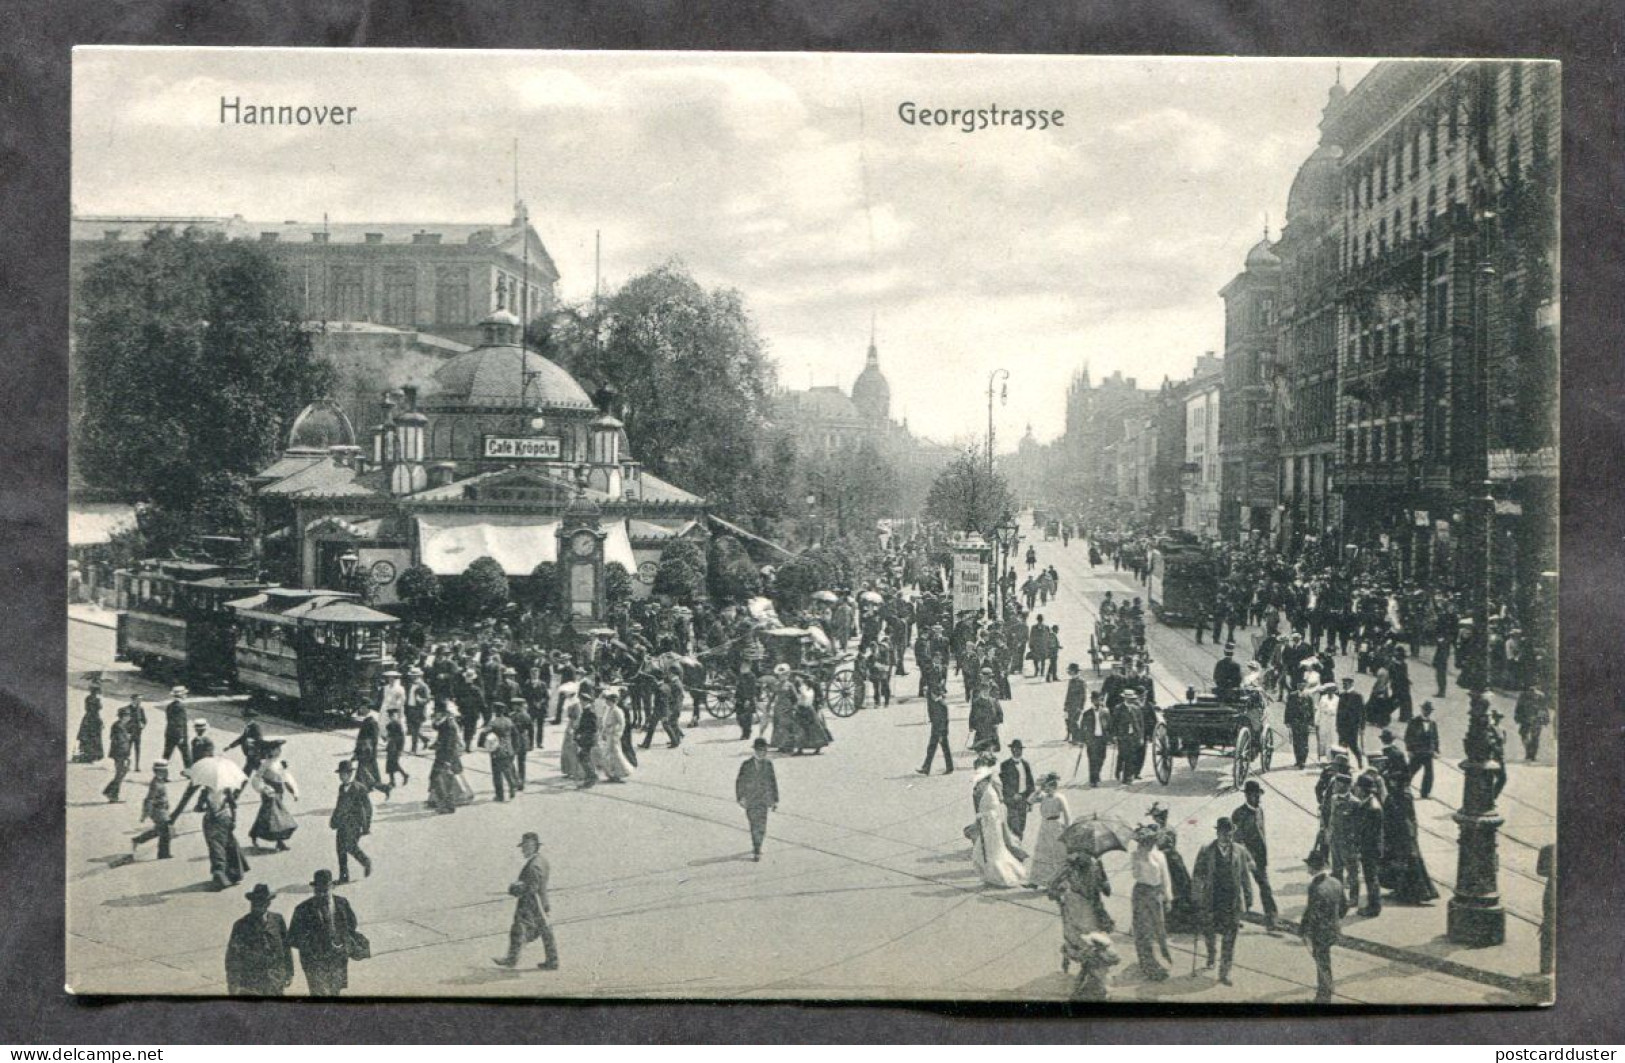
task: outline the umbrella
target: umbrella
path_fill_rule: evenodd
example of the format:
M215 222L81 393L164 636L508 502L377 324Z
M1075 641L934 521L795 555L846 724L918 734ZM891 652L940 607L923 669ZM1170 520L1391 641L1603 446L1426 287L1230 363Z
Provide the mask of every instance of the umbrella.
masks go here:
M812 599L816 601L828 603L835 603L840 599L833 592L826 590L820 590L815 592L811 595Z
M1129 842L1132 838L1132 829L1121 821L1092 818L1074 822L1062 831L1061 838L1069 852L1086 851L1097 857L1111 851L1127 851Z
M236 763L223 757L213 756L195 761L191 767L183 772L191 781L193 785L218 791L236 790L246 784L247 777Z
M864 591L859 596L860 601L879 604L884 602L884 598L880 593L873 591Z

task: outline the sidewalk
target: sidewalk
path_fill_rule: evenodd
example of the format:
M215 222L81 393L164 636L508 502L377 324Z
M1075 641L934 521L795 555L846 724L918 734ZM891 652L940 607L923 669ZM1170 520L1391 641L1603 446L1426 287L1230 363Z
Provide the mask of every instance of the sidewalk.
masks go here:
M75 621L112 630L117 628L117 612L94 603L69 603L67 608L70 621Z

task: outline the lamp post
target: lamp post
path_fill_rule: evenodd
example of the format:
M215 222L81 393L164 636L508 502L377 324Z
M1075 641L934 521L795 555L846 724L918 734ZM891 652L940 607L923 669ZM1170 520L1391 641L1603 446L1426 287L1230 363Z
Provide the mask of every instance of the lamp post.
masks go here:
M995 384L1002 378L1005 382L998 391L1001 404L1007 402L1008 380L1010 373L1005 369L999 368L990 373L987 391L988 399L988 425L986 451L986 459L990 482L993 474L994 442L995 437L993 415L993 405L995 393Z
M1466 510L1472 526L1464 558L1474 632L1458 682L1469 690L1470 716L1465 745L1463 800L1454 818L1459 828L1457 885L1448 906L1447 935L1451 942L1472 947L1494 946L1505 941L1505 913L1498 894L1497 830L1504 821L1494 806L1504 775L1504 753L1496 736L1485 691L1489 684L1489 597L1494 505L1489 469L1489 310L1496 272L1492 263L1492 228L1495 216L1490 208L1486 174L1476 183L1473 240L1476 260L1471 293L1473 311L1471 405L1468 455L1471 491ZM1488 83L1481 76L1476 88L1474 132L1480 159L1488 145Z

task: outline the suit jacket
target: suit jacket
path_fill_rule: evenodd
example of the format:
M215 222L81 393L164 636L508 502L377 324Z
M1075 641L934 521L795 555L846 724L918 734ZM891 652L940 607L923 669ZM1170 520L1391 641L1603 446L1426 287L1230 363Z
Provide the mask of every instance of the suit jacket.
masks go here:
M736 779L736 800L743 802L748 807L758 808L775 806L780 802L774 766L771 761L759 760L753 756L742 763Z
M1074 677L1069 679L1065 696L1064 711L1068 719L1081 715L1087 710L1087 684L1080 678Z
M349 941L357 928L357 921L347 900L335 893L330 893L326 899L332 906L331 926L323 914L324 897L314 896L300 903L294 910L285 938L288 947L299 950L302 967L347 966Z
M1192 892L1194 907L1205 917L1211 917L1213 924L1222 927L1238 921L1243 910L1251 908L1253 902L1251 881L1253 861L1246 847L1240 844L1231 844L1230 860L1221 863L1218 841L1209 843L1200 850L1192 870ZM1221 910L1212 907L1214 878L1222 874L1231 875L1231 905Z
M1307 905L1300 924L1300 935L1312 943L1329 946L1338 940L1341 920L1347 912L1349 906L1346 889L1341 879L1322 871L1315 876L1308 889Z
M1086 741L1092 741L1096 739L1096 722L1098 717L1100 732L1099 741L1108 741L1112 736L1112 726L1109 712L1101 708L1092 707L1083 711L1080 717L1079 728L1080 733Z
M1407 723L1404 739L1406 750L1413 756L1420 754L1437 754L1439 750L1439 735L1436 721L1417 716Z
M1246 848L1255 862L1262 867L1267 867L1267 847L1265 813L1262 806L1256 808L1244 802L1234 810L1231 816L1234 832L1235 841Z
M184 736L187 730L187 711L184 704L178 700L173 700L166 705L166 733L179 736Z
M1232 657L1223 657L1215 663L1213 671L1213 685L1215 690L1222 693L1239 690L1242 684L1242 669L1239 663Z
M1034 776L1030 765L1024 760L1018 762L1013 758L1008 758L1000 766L1001 788L1006 804L1012 806L1019 800L1024 804L1035 790Z
M1339 695L1336 717L1336 726L1339 732L1349 732L1362 733L1366 725L1365 712L1365 699L1359 694L1351 690Z
M330 828L342 834L350 834L358 837L370 833L373 811L368 788L365 784L353 781L341 785L338 792L336 804L330 818Z
M509 886L509 893L518 899L513 920L515 928L523 929L532 940L547 923L547 915L550 909L550 903L547 892L550 873L550 863L539 853L526 861L517 880Z
M293 979L293 964L288 940L288 927L281 914L267 911L263 916L251 913L237 920L231 931L225 958L228 993L234 996L280 995Z
M949 725L949 713L947 703L941 695L933 691L927 694L926 702L929 722L934 731L946 731Z

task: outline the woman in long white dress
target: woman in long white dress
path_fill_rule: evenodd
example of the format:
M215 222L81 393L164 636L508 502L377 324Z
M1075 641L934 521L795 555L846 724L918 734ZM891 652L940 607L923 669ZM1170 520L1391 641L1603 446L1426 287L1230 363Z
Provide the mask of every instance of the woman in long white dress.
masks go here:
M1337 741L1336 718L1338 702L1337 686L1333 683L1323 683L1315 693L1315 724L1317 755L1324 761L1330 762L1331 757L1330 751Z
M972 855L973 862L986 884L999 888L1011 888L1025 884L1023 863L1025 856L1008 830L1006 808L997 784L984 787L978 802L977 828Z
M1039 794L1035 795L1031 803L1037 805L1040 816L1040 829L1034 846L1032 862L1027 883L1034 888L1046 888L1066 867L1067 851L1061 835L1071 821L1070 810L1065 799L1059 792L1060 776L1054 772L1043 777Z
M602 771L610 782L624 782L634 769L625 756L622 743L622 734L627 725L626 715L620 705L621 692L616 689L607 692L597 707L599 726L597 745L594 754L596 766Z

